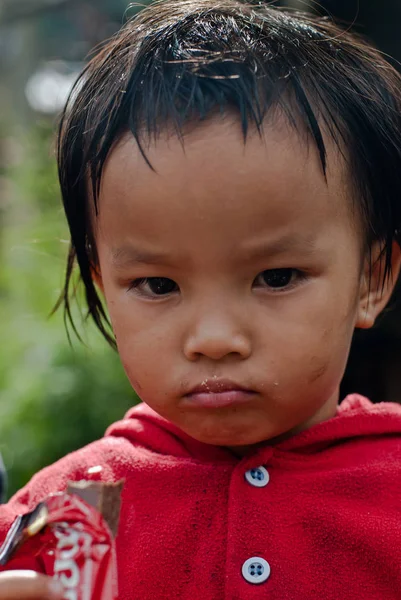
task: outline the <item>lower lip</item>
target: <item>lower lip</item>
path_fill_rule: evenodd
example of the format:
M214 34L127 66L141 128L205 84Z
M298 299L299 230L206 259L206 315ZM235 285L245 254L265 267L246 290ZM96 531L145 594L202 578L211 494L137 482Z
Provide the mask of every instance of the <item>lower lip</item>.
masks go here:
M213 393L195 393L188 396L191 404L202 407L211 408L218 408L230 406L248 402L254 396L254 392L250 392L241 390L234 390L230 391Z

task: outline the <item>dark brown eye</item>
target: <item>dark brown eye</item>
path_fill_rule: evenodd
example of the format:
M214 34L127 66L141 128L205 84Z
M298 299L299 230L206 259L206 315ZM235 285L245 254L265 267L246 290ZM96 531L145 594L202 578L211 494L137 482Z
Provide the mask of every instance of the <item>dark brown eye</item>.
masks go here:
M148 285L151 292L157 295L163 295L168 294L176 290L177 285L173 280L166 278L149 278L145 281L149 284Z
M263 280L265 284L272 288L278 289L287 287L292 281L295 271L296 270L288 268L289 269L273 269L264 271L260 276Z
M144 294L148 294L150 293L157 296L161 296L169 294L177 290L178 288L177 284L173 280L166 278L141 278L134 281L133 282L129 289L136 289ZM147 285L148 291L145 291L143 288Z

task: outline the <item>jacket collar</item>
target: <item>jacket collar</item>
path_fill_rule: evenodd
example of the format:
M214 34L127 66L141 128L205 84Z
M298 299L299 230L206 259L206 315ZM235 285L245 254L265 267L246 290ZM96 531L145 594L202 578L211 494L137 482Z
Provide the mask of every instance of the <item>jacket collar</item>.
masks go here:
M335 444L360 437L394 434L401 434L401 406L394 403L385 403L373 404L366 398L357 394L353 394L346 397L339 406L336 414L333 418L315 425L310 428L276 444L266 443L243 457L246 460L263 455L265 459L274 452L304 455L318 453ZM218 462L237 463L241 458L236 457L229 449L199 442L183 432L176 426L159 415L144 403L140 403L129 411L123 420L112 425L106 432L106 436L125 437L133 444L145 448L154 453L181 458L193 459L205 462Z

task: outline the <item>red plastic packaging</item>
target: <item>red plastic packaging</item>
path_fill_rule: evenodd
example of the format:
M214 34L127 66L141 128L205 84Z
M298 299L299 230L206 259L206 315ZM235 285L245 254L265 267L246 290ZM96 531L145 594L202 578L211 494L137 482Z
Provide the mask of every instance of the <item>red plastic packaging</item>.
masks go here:
M116 557L114 541L109 528L100 512L77 496L61 493L50 496L31 513L16 520L11 528L0 552L1 570L27 569L49 575L60 581L65 591L64 600L118 600Z

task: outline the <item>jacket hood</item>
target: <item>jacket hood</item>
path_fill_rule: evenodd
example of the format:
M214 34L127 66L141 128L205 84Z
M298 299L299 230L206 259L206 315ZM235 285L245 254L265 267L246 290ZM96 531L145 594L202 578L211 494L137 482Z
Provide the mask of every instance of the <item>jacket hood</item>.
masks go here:
M335 416L285 440L275 444L266 442L266 447L274 447L282 452L293 452L301 454L309 454L320 452L334 444L361 437L391 435L401 435L401 405L394 403L383 403L373 404L366 398L357 394L353 394L346 397L339 406ZM145 404L141 403L129 411L123 420L117 422L108 428L105 436L123 437L136 445L158 454L208 461L233 461L234 455L229 449L199 442L162 417Z

